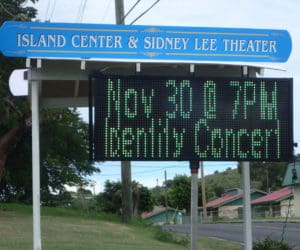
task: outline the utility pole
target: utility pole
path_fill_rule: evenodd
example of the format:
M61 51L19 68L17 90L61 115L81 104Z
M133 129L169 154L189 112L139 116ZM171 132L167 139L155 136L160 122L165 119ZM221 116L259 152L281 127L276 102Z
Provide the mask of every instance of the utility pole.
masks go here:
M125 24L124 15L124 0L115 0L115 12L116 20L116 24Z
M133 203L132 192L131 185L132 187L131 178L131 165L130 161L122 161L121 164L121 168L122 190L122 220L124 223L128 223L132 220L133 212ZM116 24L125 24L124 15L124 1L122 0L115 0L115 6Z
M204 170L204 166L203 161L200 162L201 176L201 187L202 193L203 215L203 223L207 223L207 215L206 198L206 192L205 181Z
M167 172L165 169L164 173L165 179L165 200L166 214L166 222L170 221L169 220L168 215L168 206L167 191Z

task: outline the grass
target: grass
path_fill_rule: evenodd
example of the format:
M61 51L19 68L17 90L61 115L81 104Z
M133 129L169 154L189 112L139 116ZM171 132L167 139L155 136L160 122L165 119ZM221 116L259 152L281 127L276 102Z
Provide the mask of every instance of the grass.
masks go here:
M158 231L152 227L139 223L134 223L127 225L118 222L119 219L115 216L90 212L90 213L80 210L61 208L42 208L42 248L46 250L116 250L124 249L125 250L154 250L170 249L174 250L189 249L189 245L185 245L187 242L187 237L172 235L172 239L169 235L163 233L160 235ZM0 250L23 250L32 249L32 210L31 206L20 205L16 204L0 204ZM234 243L204 237L199 240L199 249L204 250L214 249L231 250L238 250L243 248L239 245Z
M242 250L243 248L243 246L237 243L223 240L214 238L206 237L200 237L200 239L198 242L198 249L205 250Z

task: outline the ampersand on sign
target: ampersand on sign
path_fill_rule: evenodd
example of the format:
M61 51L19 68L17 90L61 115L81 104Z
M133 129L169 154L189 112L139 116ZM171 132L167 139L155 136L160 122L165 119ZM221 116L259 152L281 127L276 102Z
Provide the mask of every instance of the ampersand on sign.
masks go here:
M138 38L134 37L135 36L131 36L129 37L128 46L130 48L137 48L137 46Z

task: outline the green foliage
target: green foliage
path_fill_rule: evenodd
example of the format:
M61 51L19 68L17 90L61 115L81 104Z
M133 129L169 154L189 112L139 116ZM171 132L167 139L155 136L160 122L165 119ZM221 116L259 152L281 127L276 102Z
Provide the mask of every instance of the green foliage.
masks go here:
M41 174L41 180L54 190L62 189L64 185L76 185L85 184L85 179L84 177L100 171L89 160L88 125L79 117L79 113L75 110L65 109L52 109L50 110L44 110L42 114L44 121L41 127L41 156L43 168ZM47 176L52 176L56 178L50 178Z
M41 126L40 130L41 144L40 152L41 156L41 201L47 204L51 204L51 199L54 197L53 194L65 192L65 185L82 185L87 182L86 177L87 176L100 171L93 163L89 161L88 141L88 129L87 124L83 122L76 110L64 109L53 109L51 110L43 110L41 113ZM32 187L31 180L31 135L30 130L26 130L13 152L9 155L4 177L1 183L0 190L0 197L2 193L2 199L7 200L31 201L31 193Z
M241 187L242 183L241 181L241 177L237 170L238 169L228 169L222 172L215 172L214 174L206 176L206 185L219 196L224 193L225 190L228 189L235 187Z
M264 240L257 242L256 241L253 245L253 250L292 250L292 248L288 243L275 240L271 239L270 237L266 237Z
M40 131L41 139L41 199L45 204L58 203L57 198L65 199L66 197L60 196L65 193L65 185L80 185L86 182L86 176L98 171L88 159L88 132L87 124L80 119L76 110L64 109L53 109L41 111L41 127ZM9 91L8 83L8 79L11 73L15 69L24 67L24 59L17 59L7 58L1 55L0 57L0 141L13 130L18 131L18 133L11 137L9 143L0 143L1 147L0 176L0 200L6 200L31 201L32 184L31 169L31 117L30 106L27 97L13 97ZM29 21L36 16L36 10L31 7L25 7L25 0L1 0L0 7L0 24L7 20L16 20Z
M74 110L64 109L56 109L54 110L42 110L41 115L41 189L42 201L50 204L52 199L55 204L57 201L57 197L65 192L64 186L80 184L86 182L86 176L98 170L88 160L88 132L87 125L79 118L79 114ZM0 141L11 131L15 129L19 132L13 137L8 146L1 148L1 160L5 159L0 167L0 200L9 200L30 201L32 188L31 167L31 114L29 102L27 97L15 97L11 95L8 85L8 80L12 71L17 68L24 68L25 59L6 58L0 54ZM29 21L36 16L36 10L31 7L25 7L26 0L1 0L0 7L0 24L7 20L16 20ZM32 3L37 1L31 0ZM0 143L1 146L5 145Z
M215 199L219 197L228 189L242 186L241 179L241 177L237 170L238 169L228 169L222 172L216 171L212 175L208 175L205 177L206 183L207 201L209 201Z
M5 97L11 97L9 93L8 86L8 79L11 73L11 71L17 68L24 68L24 59L9 58L5 57L0 53L0 115L1 113L0 124L6 121L8 117L6 112L10 106L6 101ZM21 21L29 21L36 16L37 10L31 7L24 7L25 0L1 0L0 5L0 27L3 22L8 20ZM13 103L15 107L15 102L19 102L17 106L19 107L26 103L25 98L19 98L19 100L14 99ZM10 115L14 115L13 112L10 112ZM31 0L31 2L36 2L35 0ZM1 133L1 127L0 129L0 135ZM9 123L12 121L10 119ZM5 117L2 116L5 114Z
M100 211L112 213L120 214L122 205L122 186L121 182L112 182L108 180L105 183L104 192L100 193L96 198L97 205ZM134 206L137 201L138 203L138 212L139 214L146 211L152 211L154 204L154 199L151 192L148 188L141 185L136 182L132 182L132 191Z
M0 205L0 211L5 211L12 212L12 211L17 213L23 216L24 215L32 215L32 207L31 205L27 205L18 203L9 203L1 202Z
M169 205L172 207L180 209L187 209L189 212L190 206L190 201L191 183L191 178L185 175L178 175L176 176L175 176L172 183L172 187L169 193Z
M154 199L150 190L146 187L142 186L141 188L140 186L140 196L139 209L139 213L148 211L152 211L154 206Z
M36 16L37 12L37 10L32 7L24 7L24 3L28 2L25 0L1 0L0 7L0 26L6 20L14 20L25 21L29 21ZM31 0L31 2L38 2L35 0Z
M126 225L120 223L120 218L115 215L91 211L88 214L85 210L60 207L42 207L41 216L42 230L42 234L48 236L43 238L43 249L54 250L70 250L88 249L91 250L113 250L117 249L144 250L161 250L165 249L180 250L189 248L185 244L188 240L188 236L183 236L176 240L177 244L166 242L164 238L169 238L169 236L160 236L160 230L142 222ZM27 230L32 227L32 207L27 205L0 203L0 228L1 234L0 241L1 249L12 249L17 250L32 249L32 230ZM201 237L199 240L199 245L201 249L213 249L232 250L243 249L239 244L226 241L222 241L211 238ZM156 241L155 237L163 238ZM177 237L176 234L171 237Z
M50 206L67 206L72 204L73 200L73 199L70 192L64 191L62 191L57 194L45 193L43 197L44 203L43 201L43 205Z
M285 163L269 163L271 162L263 163L255 162L251 164L251 188L259 189L267 191L267 185L271 190L275 190L281 188L281 184L287 164ZM216 171L213 174L205 176L206 190L206 199L208 202L222 196L222 195L227 189L236 188L242 188L241 167L233 169L229 168L222 172ZM190 202L190 177L178 175L172 180L168 180L168 205L180 209L186 208L189 212ZM155 198L156 205L165 205L165 191L164 187L159 187L157 186L151 190ZM202 199L201 180L199 180L199 205L202 206ZM266 173L268 173L268 183L266 180Z
M287 162L251 162L250 165L250 176L252 184L252 188L254 182L256 184L255 188L262 190L266 192L273 191L275 191L281 188L282 183L286 168L288 164ZM238 165L238 170L241 174L241 167L242 166Z
M120 208L122 207L122 203L121 182L111 182L107 180L104 187L104 192L100 193L96 199L98 208L99 206L100 211L113 213L120 214Z
M154 234L154 239L164 242L176 244L184 246L187 246L189 243L189 239L188 237L184 235L180 235L172 233L168 231L163 230L159 227L155 227L153 228Z
M157 186L151 189L150 190L151 193L154 201L154 205L160 206L158 205L164 205L165 200L164 196L165 198L164 192L165 192L163 187Z

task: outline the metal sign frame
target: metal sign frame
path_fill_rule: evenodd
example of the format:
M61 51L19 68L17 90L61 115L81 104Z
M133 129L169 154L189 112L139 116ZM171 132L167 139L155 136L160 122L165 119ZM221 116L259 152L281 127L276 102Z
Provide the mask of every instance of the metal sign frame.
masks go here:
M171 62L193 63L206 61L223 62L286 62L291 54L292 42L289 33L285 30L237 28L223 28L160 26L117 25L99 24L57 23L25 22L8 21L3 24L0 30L0 49L5 56L40 58L82 58L87 59L94 58L107 61L117 61L164 62L173 63Z
M90 139L91 143L90 150L92 159L101 161L110 160L147 160L240 161L287 161L293 158L293 111L292 78L213 78L182 77L108 76L99 74L90 76Z

